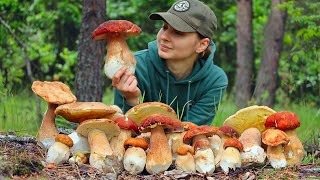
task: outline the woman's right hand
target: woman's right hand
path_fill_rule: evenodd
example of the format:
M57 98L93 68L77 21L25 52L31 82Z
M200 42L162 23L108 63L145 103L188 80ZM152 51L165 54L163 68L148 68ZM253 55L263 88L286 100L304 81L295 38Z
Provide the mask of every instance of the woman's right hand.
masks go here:
M136 78L132 72L129 71L128 72L126 67L122 67L119 71L117 71L112 79L112 85L123 94L128 104L132 105L133 106L139 104L139 100L141 93L141 92L137 85L138 83Z

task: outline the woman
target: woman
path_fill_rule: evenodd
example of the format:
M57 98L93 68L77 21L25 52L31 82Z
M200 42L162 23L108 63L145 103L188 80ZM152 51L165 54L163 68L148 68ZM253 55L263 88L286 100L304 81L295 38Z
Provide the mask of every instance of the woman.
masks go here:
M223 70L214 64L213 59L214 58L215 46L211 39L213 32L216 28L216 17L210 8L199 0L181 0L174 3L167 12L153 13L148 17L152 20L163 20L163 25L157 35L157 40L148 44L148 49L137 52L135 56L137 63L135 74L127 72L125 68L120 69L114 76L112 80L112 84L115 88L115 98L114 103L123 109L124 113L138 103L141 96L145 102L159 101L171 105L180 116L182 121L187 121L195 123L198 125L210 125L228 84L227 76Z

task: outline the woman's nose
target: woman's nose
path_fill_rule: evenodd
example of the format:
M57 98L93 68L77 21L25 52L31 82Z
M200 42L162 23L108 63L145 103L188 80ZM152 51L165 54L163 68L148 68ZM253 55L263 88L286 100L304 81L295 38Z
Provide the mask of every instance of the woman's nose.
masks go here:
M169 39L169 35L168 30L164 31L165 30L161 30L158 35L159 35L159 38L163 40L168 40Z

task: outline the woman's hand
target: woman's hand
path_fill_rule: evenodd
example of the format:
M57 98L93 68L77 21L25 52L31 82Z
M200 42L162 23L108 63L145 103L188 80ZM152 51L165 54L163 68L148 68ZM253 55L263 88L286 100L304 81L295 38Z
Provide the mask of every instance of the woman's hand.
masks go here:
M133 106L139 104L139 100L141 93L140 89L137 86L138 83L136 78L132 72L127 71L127 69L126 67L122 67L114 76L112 80L112 85L123 94L128 104L129 104Z

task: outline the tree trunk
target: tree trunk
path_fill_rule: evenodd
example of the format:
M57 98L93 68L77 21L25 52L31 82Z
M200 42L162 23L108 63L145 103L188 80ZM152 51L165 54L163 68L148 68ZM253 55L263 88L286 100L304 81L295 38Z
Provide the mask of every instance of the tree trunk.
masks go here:
M91 39L91 33L102 23L106 20L106 0L83 0L82 19L80 30L79 45L77 61L76 88L76 94L78 101L87 102L89 101L100 102L102 101L103 91L103 77L102 73L104 61L104 57L106 46L106 41L96 41Z
M253 73L253 47L252 18L253 14L252 9L252 0L238 0L237 21L237 67L236 86L235 95L238 108L242 108L248 105L247 103L251 98L252 93L251 90Z
M271 14L266 25L265 32L264 48L263 50L260 69L256 81L256 87L255 91L254 96L258 104L273 107L275 103L275 93L278 86L278 66L281 53L284 33L285 27L285 23L287 15L287 12L278 8L277 9L277 5L283 2L285 2L288 0L272 0L272 9Z

